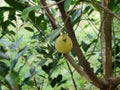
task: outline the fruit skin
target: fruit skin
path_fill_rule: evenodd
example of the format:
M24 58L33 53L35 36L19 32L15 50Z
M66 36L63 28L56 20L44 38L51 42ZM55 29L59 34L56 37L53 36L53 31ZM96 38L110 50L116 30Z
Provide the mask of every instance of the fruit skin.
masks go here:
M72 49L73 45L71 38L66 34L61 34L56 40L55 44L55 48L56 48L58 52L63 53L67 53Z

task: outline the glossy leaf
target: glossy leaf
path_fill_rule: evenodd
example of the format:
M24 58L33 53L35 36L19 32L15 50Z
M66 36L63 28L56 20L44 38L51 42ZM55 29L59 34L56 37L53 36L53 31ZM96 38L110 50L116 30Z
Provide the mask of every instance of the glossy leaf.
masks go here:
M53 42L53 41L60 33L62 29L63 28L59 28L59 29L54 30L50 33L46 39L46 41L50 43Z
M7 59L5 60L10 60L10 56L9 56L6 54L0 51L0 58Z
M43 65L42 67L42 71L43 69L48 75L50 73L50 69L47 65Z
M52 87L56 87L54 86L60 83L62 79L62 75L60 73L58 76L53 79L52 79L50 83Z
M59 83L62 79L63 78L61 74L59 74L56 79L57 82Z
M58 85L59 86L66 83L67 81L68 80L63 80L59 82Z
M27 20L30 12L34 10L37 11L41 8L38 6L30 6L32 7L28 7L23 10L22 17L24 20Z
M0 76L4 76L3 77L8 73L9 69L9 68L4 62L0 61Z
M64 4L64 8L66 12L69 8L72 0L65 0Z
M82 47L85 52L87 52L87 51L90 47L91 44L88 44L83 41L82 40L81 45Z
M71 20L73 25L74 25L78 22L79 22L81 18L81 14L82 8L78 8L80 9L75 10L73 14L72 15Z
M19 39L12 43L10 47L12 51L16 50L19 46L22 41L23 37L22 39L23 36L22 35Z
M31 76L29 73L26 73L24 78L21 84L21 86L22 86L28 82L30 80Z
M6 46L4 47L10 46L10 41L8 41L4 39L0 39L0 46L3 45L1 46Z
M4 7L0 7L0 10L6 11L10 11L15 9L11 7L6 7L2 6Z
M8 32L6 33L10 32L6 30L10 24L11 24L13 23L9 20L7 20L3 22L2 25L3 32Z
M12 11L9 11L8 19L11 20L16 20L15 13L16 15L16 11L14 10L10 10Z
M45 65L45 62L48 60L46 59L40 59L42 60L38 63L38 67L40 65L41 67L44 63Z
M22 10L27 7L28 7L28 3L27 5L25 4L23 4L16 0L3 0L10 5L12 7L17 10L23 11Z
M5 78L5 79L11 88L12 90L18 90L19 88L20 81L19 74L16 72L13 71L9 73ZM15 88L16 88L17 89L15 89Z
M34 66L31 66L29 72L30 70L30 74L33 75L36 73L35 68Z
M3 14L4 14L3 10L0 10L0 25L3 21L3 17L4 18Z
M24 48L20 50L21 51L17 53L17 54L11 63L10 68L10 69L12 72L19 59L21 57L23 53L27 51L28 47L26 45Z
M35 32L34 31L31 27L24 27L25 29L31 32Z

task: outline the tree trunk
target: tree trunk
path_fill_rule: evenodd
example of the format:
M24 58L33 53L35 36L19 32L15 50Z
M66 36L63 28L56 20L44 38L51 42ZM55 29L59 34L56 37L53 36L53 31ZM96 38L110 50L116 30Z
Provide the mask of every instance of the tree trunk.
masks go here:
M77 65L75 61L70 55L66 54L63 55L66 57L66 58L75 69L77 71L86 78L87 78L88 82L89 80L90 82L101 90L115 90L117 86L120 82L120 76L116 77L112 77L112 19L114 15L115 14L110 14L109 10L109 8L107 12L105 9L101 15L101 47L102 53L103 69L103 76L104 74L103 80L99 79L92 71L89 64L86 59L81 50L79 47L72 25L69 17L67 16L65 11L64 10L64 0L62 2L58 4L58 6L60 10L62 17L63 20L65 24L65 26L68 31L68 33L71 38L74 42L74 49L82 66ZM45 7L46 13L52 25L53 29L59 28L58 27L53 16L49 10L48 7L46 9ZM108 6L108 0L101 0L102 4L102 5L106 10ZM44 0L40 0L40 1L43 6L47 6ZM58 2L61 0L56 0L56 2Z
M99 90L116 90L116 87L112 87L110 86L109 87L102 89Z
M104 11L101 17L101 45L102 49L101 47L102 51L102 55L103 67L103 71L104 77L106 80L110 78L112 75L112 17L108 12ZM102 1L102 5L107 8L108 4L108 1L107 3L108 0L100 0Z

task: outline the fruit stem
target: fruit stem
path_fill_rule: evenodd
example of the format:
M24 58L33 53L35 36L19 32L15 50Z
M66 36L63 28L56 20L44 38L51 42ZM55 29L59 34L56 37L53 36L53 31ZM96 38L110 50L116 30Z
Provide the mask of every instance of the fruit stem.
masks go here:
M65 28L62 28L62 34L65 34Z

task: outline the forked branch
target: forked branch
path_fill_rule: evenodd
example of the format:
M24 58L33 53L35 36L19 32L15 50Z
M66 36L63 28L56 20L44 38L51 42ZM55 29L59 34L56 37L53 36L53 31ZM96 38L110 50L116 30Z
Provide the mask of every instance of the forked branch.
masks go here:
M90 79L94 85L100 88L104 88L104 84L106 84L104 82L98 79L91 69L90 66L82 52L80 48L76 38L75 35L71 22L70 18L66 15L66 13L64 9L64 2L62 2L58 4L58 6L62 16L62 18L65 24L65 28L67 29L69 35L74 43L73 44L74 50L78 58L80 63L83 68L83 69ZM59 0L56 0L57 3ZM67 23L66 21L67 18Z

